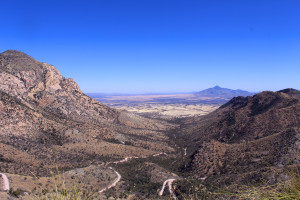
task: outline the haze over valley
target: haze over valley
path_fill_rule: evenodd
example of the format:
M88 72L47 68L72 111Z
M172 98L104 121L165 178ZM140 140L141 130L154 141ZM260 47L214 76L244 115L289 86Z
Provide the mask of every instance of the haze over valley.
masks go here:
M225 88L221 88L220 86L216 86L199 92L192 92L188 94L161 94L127 95L126 94L120 95L113 95L90 93L86 94L93 98L111 107L122 110L127 110L139 114L143 116L158 118L163 118L167 119L179 117L188 117L198 115L204 115L209 113L215 110L221 105L225 103L232 98L238 96L252 96L254 93L249 92L241 90L233 90Z
M42 198L59 194L53 188L58 184L57 180L63 179L66 184L62 189L69 191L74 184L80 184L81 192L77 194L84 199L90 194L93 199L122 198L154 199L169 198L164 190L168 190L172 199L182 199L186 195L200 195L204 198L224 198L224 195L215 194L217 190L207 190L208 185L238 192L232 186L236 184L246 184L258 182L262 179L275 182L289 180L288 175L282 170L286 168L297 169L300 160L299 113L300 92L294 89L287 89L276 92L264 92L250 96L248 92L222 88L218 86L192 94L125 96L116 96L102 97L119 109L111 108L84 94L73 79L63 77L55 67L49 64L40 62L20 51L10 50L0 54L1 125L0 158L1 184L4 191L10 191L9 195L1 192L1 198L17 197L31 199L35 196ZM183 193L191 182L204 188ZM238 94L246 96L233 97Z
M0 200L300 200L300 44L300 2L296 0L232 0L228 1L220 0L111 0L61 1L16 0L1 2L0 61Z

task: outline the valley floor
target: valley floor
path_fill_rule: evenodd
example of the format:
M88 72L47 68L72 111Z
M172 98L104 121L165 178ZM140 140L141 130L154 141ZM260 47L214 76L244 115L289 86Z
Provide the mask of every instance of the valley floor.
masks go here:
M219 107L218 105L210 104L190 104L192 105L179 103L179 104L173 103L175 104L160 104L143 103L139 104L121 104L123 105L117 104L107 104L110 106L117 109L121 110L125 110L145 116L156 118L170 119L175 117L178 118L186 117L197 116L205 115L215 110Z

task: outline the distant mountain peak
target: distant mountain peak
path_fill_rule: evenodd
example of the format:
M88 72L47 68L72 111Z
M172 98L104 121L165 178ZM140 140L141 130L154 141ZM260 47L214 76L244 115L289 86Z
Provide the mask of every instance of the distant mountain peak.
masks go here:
M222 88L218 85L217 84L216 86L212 88L216 89L220 89Z
M234 97L241 96L251 96L255 93L253 93L246 91L238 89L239 90L234 90L226 88L223 88L217 85L212 88L209 88L196 93L194 95L198 97L218 97L223 98L230 99Z

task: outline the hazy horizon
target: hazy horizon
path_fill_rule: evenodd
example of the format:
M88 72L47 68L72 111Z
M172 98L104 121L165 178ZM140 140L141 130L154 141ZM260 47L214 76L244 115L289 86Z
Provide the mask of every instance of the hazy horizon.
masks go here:
M217 0L209 1L205 0L197 1L162 0L88 1L23 1L18 0L2 2L1 23L2 30L0 34L0 52L12 49L21 51L40 61L56 66L63 76L73 78L85 93L103 93L138 94L161 93L184 93L195 92L218 85L225 88L246 90L252 92L257 92L267 90L275 91L287 88L300 89L299 79L300 69L300 2L295 0L288 1L280 0L269 0L261 1L255 0L243 1L235 0L229 1Z
M217 85L211 87L202 89L203 90L194 91L184 92L186 91L169 92L156 92L140 93L122 93L114 92L110 93L110 92L105 93L99 92L83 92L90 95L116 95L114 96L121 95L150 95L171 94L191 94L207 89L212 88L218 86L222 88L224 88L224 87ZM249 91L247 92L257 93L262 91ZM243 90L238 88L234 90ZM233 89L231 88L225 88L228 89Z

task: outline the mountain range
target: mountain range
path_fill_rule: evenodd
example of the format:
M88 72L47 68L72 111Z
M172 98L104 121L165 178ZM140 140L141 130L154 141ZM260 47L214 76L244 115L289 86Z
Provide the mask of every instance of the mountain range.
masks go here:
M207 177L206 181L212 184L241 184L258 183L263 179L272 184L278 181L284 181L282 170L289 166L292 167L300 166L300 92L293 89L287 89L276 92L264 91L253 96L243 97L235 97L215 111L205 116L191 118L182 120L180 132L182 139L186 144L187 151L190 151L189 169L194 176L203 177Z
M0 172L7 174L13 188L21 191L21 195L37 195L43 193L47 194L44 182L36 182L43 180L49 185L51 172L57 169L66 173L70 180L77 178L89 188L93 186L100 191L112 184L116 189L108 191L103 198L109 198L111 194L120 198L125 196L129 198L133 195L137 199L160 199L158 192L165 181L171 189L174 180L178 187L172 195L182 195L178 189L181 183L192 180L202 187L213 188L234 188L236 184L249 185L262 184L262 179L273 184L291 179L285 171L300 168L300 92L292 88L274 92L266 91L254 95L246 91L225 89L217 86L195 94L196 96L207 97L233 98L216 110L206 115L169 120L150 119L132 113L111 108L85 95L73 79L63 77L54 66L39 61L19 51L10 50L0 54ZM191 191L192 187L182 191Z

